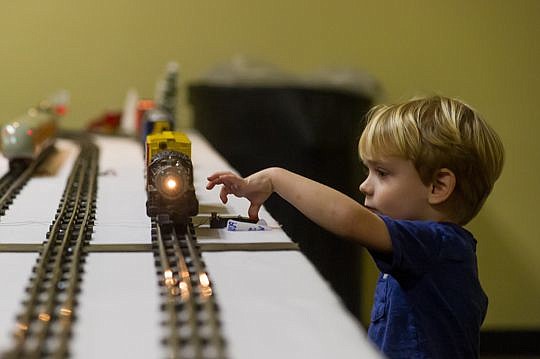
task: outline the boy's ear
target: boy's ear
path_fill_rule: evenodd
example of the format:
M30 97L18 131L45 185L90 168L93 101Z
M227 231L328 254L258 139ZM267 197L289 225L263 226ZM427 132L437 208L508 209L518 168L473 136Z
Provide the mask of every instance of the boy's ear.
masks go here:
M433 182L431 185L431 190L428 196L429 203L434 205L442 203L448 199L453 192L455 188L456 182L456 178L453 172L447 168L443 168L438 170L436 174Z

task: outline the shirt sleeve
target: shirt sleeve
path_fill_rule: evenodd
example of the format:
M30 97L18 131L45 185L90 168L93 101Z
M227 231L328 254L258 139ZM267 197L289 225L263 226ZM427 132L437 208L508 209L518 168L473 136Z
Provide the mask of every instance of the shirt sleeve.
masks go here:
M432 263L437 260L440 252L441 245L441 241L439 237L436 222L422 221L395 220L381 215L381 217L385 223L389 232L392 244L392 254L386 254L370 251L378 268L384 273L390 274L397 278L402 275L420 275L428 270Z

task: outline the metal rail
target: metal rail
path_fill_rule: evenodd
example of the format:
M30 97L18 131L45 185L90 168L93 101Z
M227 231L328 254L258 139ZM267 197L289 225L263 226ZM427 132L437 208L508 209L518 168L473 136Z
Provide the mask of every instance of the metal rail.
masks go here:
M68 354L68 346L76 303L75 299L78 292L85 246L91 237L95 208L96 184L98 157L98 148L93 144L84 140L80 142L81 150L68 179L65 190L54 220L33 271L33 275L27 288L27 297L23 304L23 308L17 319L14 335L15 340L12 349L3 356L7 358L65 358Z
M0 216L3 215L15 197L33 175L37 169L54 150L54 146L50 145L47 149L43 150L39 156L25 167L21 165L10 168L9 172L4 175L0 180Z
M165 319L164 323L167 327L167 335L164 341L168 349L167 358L226 358L225 345L221 331L214 295L208 275L197 244L194 229L190 223L187 227L179 227L168 221L159 221L152 219L154 252L162 291L163 303L162 307L165 314Z
M0 178L0 197L4 198L3 197L6 192L11 186L16 179L17 179L24 169L22 168L17 168L15 169L10 169L5 175Z

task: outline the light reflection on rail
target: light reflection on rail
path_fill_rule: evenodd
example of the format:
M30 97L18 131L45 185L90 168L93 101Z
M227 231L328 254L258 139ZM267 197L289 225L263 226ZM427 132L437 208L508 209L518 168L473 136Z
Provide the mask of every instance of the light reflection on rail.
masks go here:
M156 251L154 253L159 262L162 275L160 280L166 294L164 309L166 314L167 336L166 340L167 348L167 358L226 358L225 346L220 328L217 309L214 301L210 278L207 273L197 245L192 225L188 225L187 230L176 226L170 222L162 223L154 222L156 235L154 239ZM185 232L179 236L178 232Z

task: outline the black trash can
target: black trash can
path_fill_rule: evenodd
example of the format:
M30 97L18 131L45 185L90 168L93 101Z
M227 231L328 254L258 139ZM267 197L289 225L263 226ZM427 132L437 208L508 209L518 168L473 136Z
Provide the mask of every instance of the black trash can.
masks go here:
M188 85L188 101L192 105L194 126L243 177L264 168L274 166L282 167L328 185L358 200L362 200L358 188L363 176L358 159L357 144L362 128L363 117L372 105L372 100L356 93L327 88L309 88L298 86L223 86L199 82ZM299 245L301 249L342 298L347 308L359 319L361 307L360 247L356 244L336 237L309 220L285 201L274 194L264 205L275 219L282 224L285 231Z

